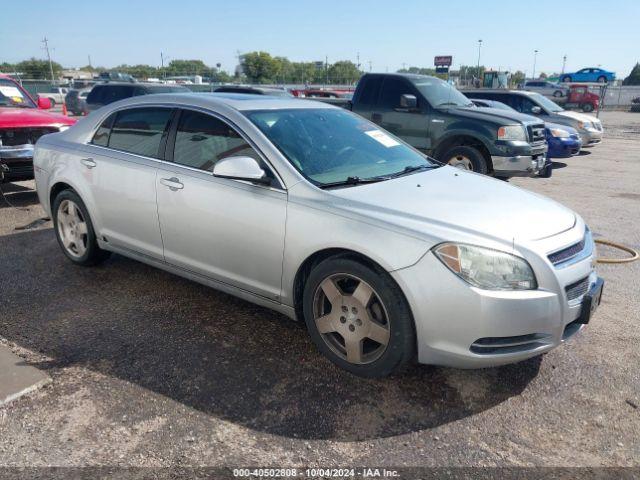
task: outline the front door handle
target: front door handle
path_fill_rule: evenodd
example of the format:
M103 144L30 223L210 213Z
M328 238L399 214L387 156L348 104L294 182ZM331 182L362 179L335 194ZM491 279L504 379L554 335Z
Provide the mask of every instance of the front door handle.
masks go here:
M378 123L382 122L382 114L378 113L373 113L372 116L372 120L374 123Z
M87 168L91 169L97 166L96 162L91 158L83 158L82 160L81 158L81 163L87 167Z
M184 188L184 184L180 182L178 178L174 177L170 177L172 178L162 178L160 181L161 184L168 187L170 190L175 191L179 190Z

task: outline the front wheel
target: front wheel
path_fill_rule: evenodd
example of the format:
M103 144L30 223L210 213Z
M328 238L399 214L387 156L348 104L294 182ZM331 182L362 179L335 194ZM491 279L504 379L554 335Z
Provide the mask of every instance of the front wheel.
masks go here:
M53 203L52 211L54 228L58 242L66 256L75 264L86 266L94 265L104 260L109 256L109 252L102 250L98 246L94 229L87 209L80 197L73 190L64 190L58 194Z
M581 106L581 107L583 111L588 113L593 111L594 109L593 105L588 103L586 103Z
M473 147L467 146L457 146L450 149L442 155L441 160L451 166L464 170L471 171L483 174L486 174L488 170L487 163L484 157L480 151Z
M386 376L398 371L413 358L415 350L415 337L413 320L409 306L400 288L386 272L377 272L357 261L346 257L333 257L322 262L313 269L305 285L303 296L303 306L305 321L311 337L320 351L334 363L344 369L359 376L372 378Z

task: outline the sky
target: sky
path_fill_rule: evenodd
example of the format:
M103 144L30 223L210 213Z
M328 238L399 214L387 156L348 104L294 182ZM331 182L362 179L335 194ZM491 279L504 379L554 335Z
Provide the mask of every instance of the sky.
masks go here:
M65 2L46 0L6 0L15 14L12 19L4 15L0 27L0 62L16 62L31 57L46 58L41 41L45 36L49 39L52 59L66 67L79 67L87 64L89 55L94 66L112 67L121 63L160 65L162 52L166 59L201 59L209 65L222 64L222 70L233 72L239 53L260 50L295 61L350 60L356 63L359 55L362 70L383 71L394 71L405 66L432 67L434 55L453 55L454 69L460 64L475 65L478 59L478 40L482 39L481 64L496 69L531 73L537 48L536 72L560 72L566 54L566 72L593 65L617 72L619 77L626 76L640 57L640 0L544 0L526 1L398 0L394 1L360 0L272 0L264 1L120 0Z

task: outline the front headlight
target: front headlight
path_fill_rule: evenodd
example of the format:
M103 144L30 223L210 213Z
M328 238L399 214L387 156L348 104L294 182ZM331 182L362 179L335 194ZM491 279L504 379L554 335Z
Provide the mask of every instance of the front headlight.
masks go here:
M588 129L592 128L592 126L591 122L587 121L579 121L578 123L578 127L581 129Z
M523 126L516 125L512 125L510 126L503 126L498 129L497 138L500 140L517 140L526 141L527 139L526 132Z
M487 248L464 244L444 243L434 248L433 252L440 261L455 274L471 285L482 289L493 290L532 290L537 288L536 278L528 262L524 259L508 253Z
M560 138L569 138L570 136L569 132L565 130L559 129L550 129L550 132L553 137Z

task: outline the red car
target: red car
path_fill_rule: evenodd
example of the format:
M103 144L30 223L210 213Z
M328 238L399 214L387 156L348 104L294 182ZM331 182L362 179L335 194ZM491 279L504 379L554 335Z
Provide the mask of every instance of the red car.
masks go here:
M34 178L33 165L33 152L36 141L44 134L62 131L77 121L66 116L43 111L50 108L51 104L49 98L41 98L36 102L23 87L8 76L0 74L0 179L4 175L4 181L13 181L26 180Z

